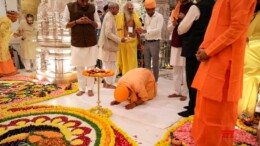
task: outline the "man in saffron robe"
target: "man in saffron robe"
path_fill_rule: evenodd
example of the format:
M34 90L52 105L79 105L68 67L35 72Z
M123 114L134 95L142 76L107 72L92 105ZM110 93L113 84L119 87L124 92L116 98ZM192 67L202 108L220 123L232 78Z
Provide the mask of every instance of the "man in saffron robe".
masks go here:
M137 35L135 31L137 28L141 28L143 26L142 25L139 19L139 15L133 9L133 5L131 2L127 2L124 7L124 12L118 14L116 18L116 23L118 36L121 38L128 37L128 41L127 41L123 43L119 43L119 49L118 53L117 62L118 73L123 75L132 69L137 68L138 63L137 62L137 48L138 42Z
M17 12L13 11L7 11L7 15L1 18L0 21L0 77L3 76L9 76L17 74L18 72L14 65L11 55L9 51L9 44L13 33L11 29L11 25L12 23L17 21L18 17L19 16Z
M137 68L131 70L124 75L118 82L118 84L115 90L114 95L115 101L112 101L111 104L112 105L120 104L121 102L126 101L128 100L129 102L130 103L125 106L126 109L131 109L135 107L144 103L145 101L153 99L156 96L157 92L157 88L155 79L153 74L151 70L150 69L142 68Z
M233 136L235 125L237 118L237 109L238 101L242 94L243 73L244 57L246 41L247 31L256 4L256 0L217 0L215 4L209 24L203 41L196 54L197 59L201 62L199 68L193 81L192 87L197 88L197 99L196 103L194 121L192 129L192 136L198 146L233 146Z

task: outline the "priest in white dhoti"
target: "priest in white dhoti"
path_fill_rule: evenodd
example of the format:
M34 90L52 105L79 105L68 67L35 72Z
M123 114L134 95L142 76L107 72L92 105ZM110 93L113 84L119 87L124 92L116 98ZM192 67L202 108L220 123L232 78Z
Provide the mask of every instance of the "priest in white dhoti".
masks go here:
M31 72L36 69L36 49L38 45L37 40L37 25L38 24L34 23L34 16L31 14L27 14L26 16L26 20L22 20L17 31L21 38L20 49L20 53L22 60L23 63L27 72Z
M64 11L64 16L63 20L66 24L66 28L71 28L71 47L72 53L71 51L72 59L71 64L77 68L77 76L79 87L79 92L75 95L80 96L84 94L86 89L86 84L87 86L88 96L94 96L93 90L94 82L94 78L88 78L86 82L86 77L81 74L85 68L94 68L97 58L98 51L96 34L95 31L96 28L100 28L101 25L99 17L94 5L89 3L88 4L88 0L76 0L78 1L67 4Z

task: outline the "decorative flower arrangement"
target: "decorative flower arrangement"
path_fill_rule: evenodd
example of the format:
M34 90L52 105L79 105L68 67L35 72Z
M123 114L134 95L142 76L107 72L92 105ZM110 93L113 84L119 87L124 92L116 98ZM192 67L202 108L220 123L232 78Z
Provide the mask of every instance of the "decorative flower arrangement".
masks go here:
M96 77L100 77L113 76L114 74L113 70L108 69L104 69L94 68L92 69L84 70L82 74L85 76Z
M178 139L182 142L182 146L195 146L195 142L194 141L191 137L190 134L193 121L193 116L191 116L187 118L184 118L181 120L175 125L168 129L168 130L164 136L155 146L170 146L174 140L174 138ZM248 130L244 130L247 128L242 129L236 128L234 134L234 146L245 146L249 145L254 146L258 146L257 139L256 141L256 136L251 134L252 131L247 129ZM242 122L238 120L237 123L237 125Z
M89 113L95 114L99 116L103 116L107 118L108 118L112 115L112 111L110 109L106 108L104 108L98 109L98 107L94 107L87 110L87 111L91 112ZM98 111L102 113L94 113Z
M77 83L72 83L70 84L71 88L66 89L68 85L64 84L50 84L49 82L36 80L29 77L23 76L15 76L11 77L7 77L1 78L0 83L0 109L6 108L10 106L18 106L22 105L35 103L47 100L61 96L73 93L77 91L78 91L78 87Z
M2 117L0 117L0 144L6 145L17 144L31 144L39 146L51 146L55 145L64 146L68 145L77 146L86 146L90 145L99 146L137 146L137 144L125 133L111 122L108 118L100 116L94 115L85 110L81 109L58 106L51 106L43 105L41 106L29 106L14 108L9 108L4 111Z
M258 134L257 133L257 129L246 125L244 123L241 119L238 119L236 123L236 124L239 128L244 130L254 135Z

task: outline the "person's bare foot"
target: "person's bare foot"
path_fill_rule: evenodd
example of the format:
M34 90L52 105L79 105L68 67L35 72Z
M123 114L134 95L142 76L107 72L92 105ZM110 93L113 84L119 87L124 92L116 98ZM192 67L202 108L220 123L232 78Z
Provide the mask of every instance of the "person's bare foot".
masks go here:
M125 107L127 110L132 109L138 105L134 102L133 103L127 104Z
M94 96L93 90L88 90L88 96Z
M180 97L182 95L178 95L174 93L174 94L169 95L168 97L171 98L176 97Z
M112 85L109 85L109 88L112 89L116 89L116 86Z
M187 98L187 96L185 96L181 95L180 98L181 101L185 101Z
M103 88L113 89L117 89L115 88L117 87L111 84L109 84L105 82L103 85Z
M106 88L108 84L107 84L105 80L104 79L103 87Z
M85 92L84 91L80 91L75 95L80 96L82 96Z
M113 100L110 104L111 106L120 104L120 102L114 101Z
M109 84L105 84L107 85L103 87L105 88L112 89L116 89L116 86Z

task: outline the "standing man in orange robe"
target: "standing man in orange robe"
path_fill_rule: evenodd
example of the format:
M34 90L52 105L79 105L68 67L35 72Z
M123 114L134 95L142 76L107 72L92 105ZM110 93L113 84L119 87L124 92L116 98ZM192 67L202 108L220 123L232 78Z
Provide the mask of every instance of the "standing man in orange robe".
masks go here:
M233 137L234 129L237 118L237 107L239 98L242 96L243 70L244 58L247 30L255 8L256 0L217 0L215 4L209 24L203 42L199 48L196 55L197 59L201 62L198 70L193 82L192 86L197 89L197 99L196 103L194 121L192 129L192 136L198 146L233 146Z

